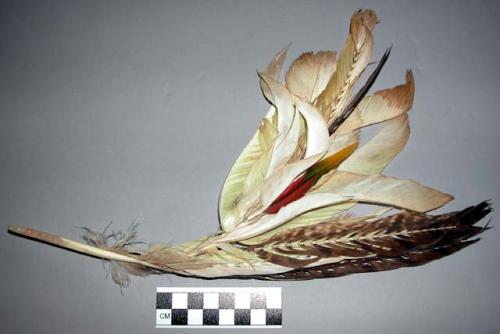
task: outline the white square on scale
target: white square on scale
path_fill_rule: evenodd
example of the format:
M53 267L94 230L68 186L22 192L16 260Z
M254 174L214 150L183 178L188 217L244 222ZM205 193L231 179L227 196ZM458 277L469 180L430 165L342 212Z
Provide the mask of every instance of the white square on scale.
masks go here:
M250 307L250 293L248 292L236 292L235 295L235 308L238 309L249 309Z
M265 325L266 323L266 310L264 309L252 309L251 312L251 325Z
M271 308L274 309L279 309L282 307L281 292L280 290L271 289L268 291L266 291L266 306L269 310Z
M188 312L188 325L202 325L203 323L203 310L201 309L189 309Z
M220 309L219 312L219 325L234 325L234 310L232 309Z
M175 292L173 293L172 294L172 309L187 309L187 293Z
M219 303L218 299L219 295L217 292L206 292L208 293L204 293L203 300L203 308L206 309L218 309L219 307Z
M159 325L171 325L171 310L169 309L157 309L156 312L156 324Z

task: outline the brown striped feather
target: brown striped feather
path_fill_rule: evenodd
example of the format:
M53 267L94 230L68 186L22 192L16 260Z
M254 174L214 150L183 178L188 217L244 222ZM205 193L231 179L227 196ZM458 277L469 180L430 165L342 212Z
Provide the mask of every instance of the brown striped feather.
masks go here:
M484 228L473 225L492 211L489 202L483 202L477 205L455 212L433 216L410 211L401 211L397 214L372 221L360 221L347 224L339 220L285 230L258 244L247 247L248 251L254 251L259 257L273 263L293 268L299 268L310 266L321 259L330 258L335 262L335 258L348 259L393 258L449 246L466 240L482 232Z

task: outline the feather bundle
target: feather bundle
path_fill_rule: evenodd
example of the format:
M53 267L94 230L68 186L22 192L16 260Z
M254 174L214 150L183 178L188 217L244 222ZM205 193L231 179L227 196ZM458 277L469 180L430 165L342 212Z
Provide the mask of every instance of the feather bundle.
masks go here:
M261 89L270 107L257 130L230 170L222 188L219 200L220 229L217 233L186 243L175 245L158 244L140 248L135 241L136 225L121 233L95 232L87 228L83 230L83 243L24 227L9 226L9 232L109 261L112 279L121 286L128 286L130 274L139 276L168 273L204 278L233 277L272 280L303 280L393 269L423 264L453 253L476 242L473 238L488 228L474 225L493 210L487 201L460 211L436 215L426 214L452 201L453 196L412 181L383 175L383 170L406 145L410 131L407 113L412 108L415 86L412 71L407 71L403 84L367 95L389 56L389 48L356 94L354 88L371 60L373 46L373 34L378 18L373 10L358 10L352 15L347 38L338 56L334 51L308 52L297 57L286 73L284 82L279 80L287 49L280 50L266 68L258 73ZM360 130L374 124L382 124L377 134L362 146L359 141ZM371 204L384 208L369 215L359 216L352 212L360 204ZM398 211L390 215L385 214L390 209Z

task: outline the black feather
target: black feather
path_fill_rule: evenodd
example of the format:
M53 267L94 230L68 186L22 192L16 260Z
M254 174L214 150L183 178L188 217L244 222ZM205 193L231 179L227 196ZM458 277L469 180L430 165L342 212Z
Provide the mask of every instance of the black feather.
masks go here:
M358 92L351 100L350 102L340 114L332 123L329 127L329 134L332 135L343 123L352 113L366 95L376 80L387 60L390 54L392 47L389 47L385 52L378 64L376 68L371 74L364 85Z

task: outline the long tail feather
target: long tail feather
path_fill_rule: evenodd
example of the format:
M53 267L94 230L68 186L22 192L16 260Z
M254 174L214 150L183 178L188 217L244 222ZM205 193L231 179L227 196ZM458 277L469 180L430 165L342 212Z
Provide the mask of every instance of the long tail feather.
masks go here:
M321 278L338 277L358 273L364 273L391 270L407 267L419 266L452 254L479 241L479 239L466 241L440 247L429 248L411 252L405 255L396 257L378 256L368 258L344 260L334 264L328 264L314 267L298 269L283 273L260 277L261 279L270 280L307 280Z
M411 254L432 253L431 251L463 242L481 233L488 228L473 225L493 210L488 202L483 202L477 205L467 208L462 211L433 216L407 211L373 221L360 221L356 223L346 224L341 221L326 222L304 227L293 228L276 234L272 238L248 247L265 260L284 266L295 268L303 268L320 261L333 263L349 259L364 259L369 262L374 258L397 258Z

